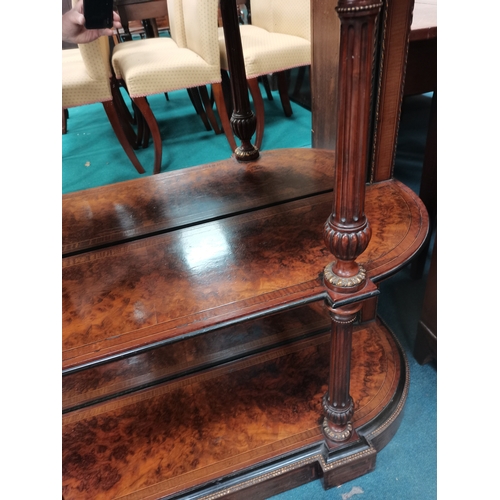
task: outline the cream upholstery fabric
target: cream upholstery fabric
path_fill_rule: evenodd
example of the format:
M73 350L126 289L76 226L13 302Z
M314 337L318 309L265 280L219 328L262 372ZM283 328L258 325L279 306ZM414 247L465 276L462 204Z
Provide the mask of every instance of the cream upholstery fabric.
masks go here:
M182 0L166 0L169 17L170 24L169 29L171 37L176 43L178 47L185 48L187 47L186 34L184 26L183 13Z
M87 104L112 100L110 84L109 46L107 37L102 37L97 40L88 44L83 44L76 49L62 50L62 108L76 107ZM108 51L108 59L102 57L106 52L106 46Z
M310 64L311 58L311 46L309 41L299 37L269 32L262 28L252 25L241 25L240 29L245 67L247 79L291 68ZM227 70L228 66L226 54L224 36L221 28L219 28L219 40L221 63L221 67Z
M310 26L310 0L251 0L252 25L260 27L270 32L292 35L311 41Z
M107 37L101 37L89 44L80 44L77 49L62 50L62 108L76 107L87 104L112 100L110 81L111 73L109 41ZM72 6L76 4L78 0L72 0Z
M300 66L309 65L311 61L310 22L310 0L251 0L251 7L252 25L240 25L243 53L247 78L251 78ZM219 27L219 43L221 62L221 67L226 70L228 69L223 30Z
M167 92L184 88L194 87L221 82L219 52L217 34L217 10L218 0L168 0L169 17L173 38L154 38L125 42L117 45L113 51L112 64L117 77L125 81L129 94L132 98ZM176 24L178 19L182 19L182 24Z

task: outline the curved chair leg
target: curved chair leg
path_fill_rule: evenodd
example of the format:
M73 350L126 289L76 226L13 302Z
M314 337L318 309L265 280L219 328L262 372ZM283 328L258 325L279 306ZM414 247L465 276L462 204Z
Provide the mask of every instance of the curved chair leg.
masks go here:
M268 100L273 100L273 96L270 87L269 82L268 75L263 75L259 77L258 78L259 82L263 84Z
M127 136L124 131L122 124L115 107L114 100L102 102L111 125L119 141L125 152L138 172L139 173L145 173L144 169L137 158Z
M222 87L222 83L213 83L212 86L212 90L218 112L221 121L222 127L232 151L234 153L237 147L235 139L233 134L232 129L227 111Z
M188 88L186 89L195 110L202 120L204 124L207 131L211 130L211 127L201 101L199 90L195 87L196 88Z
M119 106L122 111L122 115L126 118L131 125L136 125L136 118L130 112L123 98L120 88L123 87L128 94L128 90L123 80L118 81L115 77L111 77L110 84L111 82L111 89L113 94L115 98L115 103Z
M160 173L161 169L162 151L162 144L161 137L157 121L145 97L133 98L133 101L141 113L145 121L153 139L155 157L154 164L153 174Z
M255 147L260 150L263 138L265 116L264 109L264 103L260 91L257 78L252 78L247 80L248 85L251 93L255 110L256 118L256 134Z
M113 97L114 105L129 143L131 144L134 149L138 149L138 139L132 127L135 121L126 105L118 83L116 79L112 77L110 81L111 92Z
M280 97L284 112L286 117L290 117L293 113L290 102L288 92L288 86L286 78L286 74L285 71L279 71L277 75L278 88Z
M219 126L212 108L212 104L206 86L199 86L198 90L205 108L208 119L216 135L223 133Z
M136 150L140 147L146 148L148 145L149 136L147 136L148 141L145 141L145 138L147 126L141 113L139 109L132 100L132 106L134 110L134 114L137 127L137 132L134 147Z

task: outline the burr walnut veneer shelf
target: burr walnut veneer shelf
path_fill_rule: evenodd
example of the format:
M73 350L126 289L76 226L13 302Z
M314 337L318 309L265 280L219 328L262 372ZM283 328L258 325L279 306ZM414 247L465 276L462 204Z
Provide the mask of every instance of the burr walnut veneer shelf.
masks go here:
M408 388L407 365L398 343L376 315L377 286L367 286L366 303L354 329L351 365L351 394L354 402L353 435L347 442L328 448L321 430L321 399L327 386L330 318L326 310L322 271L332 259L321 238L323 225L331 212L334 159L331 151L312 149L286 149L264 152L258 161L241 164L232 159L63 196L63 493L65 500L88 498L263 498L321 476L326 486L338 485L373 469L377 453L397 431ZM373 284L397 271L417 252L427 235L427 213L417 195L396 180L367 185L365 209L373 230L369 246L359 259Z

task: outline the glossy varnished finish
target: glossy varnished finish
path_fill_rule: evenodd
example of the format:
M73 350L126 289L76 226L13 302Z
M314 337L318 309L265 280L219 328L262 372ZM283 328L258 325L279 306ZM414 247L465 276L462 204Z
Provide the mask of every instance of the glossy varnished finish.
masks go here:
M335 10L338 0L311 0L311 32L312 42L311 55L312 59L311 70L311 95L312 129L311 140L313 147L335 150L338 115L337 110L339 57L340 35L340 21Z
M320 335L287 346L161 385L63 416L63 493L65 499L150 499L177 494L188 489L201 487L204 492L220 492L226 487L215 484L217 478L230 475L236 479L227 494L265 481L267 476L248 475L248 467L261 467L263 471L269 461L298 449L304 450L301 456L291 460L282 472L317 465L308 471L318 477L341 468L342 460L326 464L323 458L322 437L320 425L321 403L328 376L329 335ZM405 368L398 345L380 322L376 321L356 328L353 338L351 390L355 404L354 425L364 440L365 451L359 454L359 460L381 449L377 436L385 432L392 433L406 396L407 386ZM381 414L382 409L392 405L391 417Z
M201 369L207 369L218 364L249 355L280 345L284 345L305 337L327 332L329 328L329 320L322 302L316 302L277 314L271 315L190 337L125 358L112 361L105 364L67 374L63 377L62 388L63 411L68 411L161 382L169 381Z
M121 241L161 231L169 230L206 220L282 202L327 191L333 189L333 173L334 153L330 151L313 150L304 148L266 151L261 154L259 161L244 163L231 159L149 177L67 194L62 197L62 250L64 254Z
M321 271L332 258L321 241L322 227L331 210L331 193L327 193L166 233L63 259L63 368L69 368L164 341L249 319L256 315L275 312L321 298L324 293L320 277ZM426 236L428 223L425 209L414 193L396 180L369 186L367 190L366 213L373 221L373 236L369 246L360 259L370 278L375 281L394 272L418 250Z
M378 81L376 85L374 105L375 112L374 121L374 129L371 134L372 140L371 179L376 182L392 178L393 172L402 103L412 15L414 0L385 1L381 17L381 37L379 41L378 72Z

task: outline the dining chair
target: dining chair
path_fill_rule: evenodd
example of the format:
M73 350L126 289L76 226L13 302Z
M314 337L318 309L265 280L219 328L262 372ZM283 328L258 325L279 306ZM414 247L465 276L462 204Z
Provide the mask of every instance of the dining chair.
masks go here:
M132 101L144 118L151 134L155 149L154 173L161 172L162 150L162 141L158 124L151 108L147 100L147 96L188 88L211 86L214 98L223 129L232 151L236 150L236 143L231 128L222 92L220 60L218 44L217 19L218 0L167 0L171 37L151 38L124 42L116 45L113 50L112 63L117 79L122 81ZM208 93L202 98L208 100L205 107L209 117L212 110Z
M122 26L123 33L119 32L116 38L117 42L129 41L133 40L129 24L132 22L141 22L143 26L143 31L140 35L141 38L152 38L161 36L158 26L159 22L170 31L170 25L166 0L115 0L115 4L119 13ZM213 130L218 135L222 132L212 111L206 112L202 100L202 96L208 95L206 87L202 88L186 88L189 97L197 114L199 115L204 125L206 130ZM169 100L168 93L164 93L167 100Z
M62 97L63 119L68 108L97 103L102 103L107 116L116 136L128 157L138 172L142 174L145 170L137 158L133 148L135 133L123 114L125 108L118 86L111 69L110 56L110 47L108 37L101 37L94 41L80 45L75 49L62 50Z
M285 116L289 117L293 113L288 95L288 86L286 76L286 70L311 64L310 4L310 0L251 0L250 7L250 16L251 24L240 24L240 31L247 82L252 97L257 121L255 147L260 150L262 144L265 118L263 101L258 82L259 77L271 74L276 74L279 93ZM223 28L219 28L219 47L222 71L228 71L228 66Z

